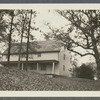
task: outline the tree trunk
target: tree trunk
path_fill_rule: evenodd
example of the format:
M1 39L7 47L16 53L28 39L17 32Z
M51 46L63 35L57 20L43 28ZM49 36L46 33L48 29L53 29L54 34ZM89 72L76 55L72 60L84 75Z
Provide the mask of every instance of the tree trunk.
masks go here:
M95 54L96 55L94 55L97 66L97 72L96 70L98 77L99 80L100 78L100 56L98 50L97 45L94 39L93 41L93 50ZM93 38L94 38L94 37L93 36Z
M97 78L100 79L100 57L99 57L99 52L97 50L95 51L95 61L96 61L96 65L97 65L97 70L96 70ZM95 48L96 49L96 48ZM96 51L97 51L97 52Z
M31 23L32 15L32 9L31 11L30 18L29 22L28 31L27 43L27 47L26 56L26 69L27 71L28 63L28 58L29 50L28 52L29 46L29 42L30 30Z
M10 33L8 35L9 40L8 41L8 66L9 68L10 60L10 54L11 44L11 40L12 32L13 28L12 30L14 16L14 11L12 11L11 16L11 20Z
M22 28L21 40L19 50L19 54L18 65L18 69L20 69L20 62L21 54L22 46L23 34L23 30Z
M98 55L97 57L95 57L96 62L97 66L97 72L96 70L97 74L99 80L100 78L100 59Z
M25 16L23 23L22 30L21 34L22 32L21 36L21 40L19 50L19 54L18 65L18 69L20 69L20 60L21 56L22 44L23 37L24 31L24 26L25 28L24 24L25 26L25 22L27 15L26 13Z
M91 36L93 47L94 55L97 66L97 72L96 70L98 77L99 80L100 78L100 57L99 52L97 47L97 43L95 38L93 28L91 31L92 35Z

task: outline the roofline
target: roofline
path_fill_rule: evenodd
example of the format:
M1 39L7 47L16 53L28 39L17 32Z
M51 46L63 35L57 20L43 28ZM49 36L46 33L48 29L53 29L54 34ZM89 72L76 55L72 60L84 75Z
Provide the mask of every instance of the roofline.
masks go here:
M43 51L33 52L29 52L29 54L33 54L40 53L47 53L56 52L60 52L60 50L55 50L57 51ZM3 53L0 55L9 55L7 53ZM11 53L11 55L20 54L18 53ZM23 54L27 54L25 53L20 53Z
M43 63L47 63L54 62L59 63L59 61L57 60L52 60L54 59L50 60L38 60L28 61L28 63L38 63L36 62ZM7 61L1 61L0 64L7 64ZM18 63L18 61L10 61L10 64L14 63ZM26 61L21 61L21 63L26 63Z

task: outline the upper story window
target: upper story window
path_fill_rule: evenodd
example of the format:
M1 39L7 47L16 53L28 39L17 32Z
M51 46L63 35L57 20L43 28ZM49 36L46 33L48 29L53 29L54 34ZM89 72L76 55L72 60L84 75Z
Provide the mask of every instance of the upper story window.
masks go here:
M31 53L28 58L31 59L33 59L33 55Z
M63 56L63 60L65 60L65 53Z
M65 65L63 65L63 71L65 71Z
M39 53L38 52L37 57L41 57L41 53Z
M2 60L2 56L0 56L0 62Z
M29 59L33 59L33 55L31 54L29 54L28 57ZM22 58L26 58L26 54L22 54L21 58L22 56Z
M24 54L22 54L22 58L26 58L26 55Z
M6 59L8 58L8 55L5 55Z

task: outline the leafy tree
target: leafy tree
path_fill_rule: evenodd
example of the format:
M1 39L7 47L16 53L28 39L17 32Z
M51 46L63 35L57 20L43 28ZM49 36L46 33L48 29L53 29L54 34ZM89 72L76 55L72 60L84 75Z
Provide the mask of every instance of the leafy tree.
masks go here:
M59 29L55 29L50 27L52 31L54 34L54 38L61 40L67 48L69 50L73 52L79 54L77 55L83 56L92 55L95 59L97 66L98 78L100 78L100 55L99 50L100 46L99 42L100 44L100 10L56 10L58 13L66 19L69 25L67 27L65 31L64 28ZM76 48L79 47L85 51L86 52L81 52L77 50L74 49Z
M5 46L1 43L7 42L8 38L7 40L8 37L7 36L6 30L8 27L7 23L6 22L5 18L4 18L7 11L8 10L2 10L4 9L0 10L0 41L1 47L0 48L4 49L2 48Z
M1 25L1 36L2 38L1 38L2 40L1 41L5 42L6 41L8 42L8 66L9 66L9 60L10 60L10 48L11 48L11 41L12 39L11 39L13 28L12 26L13 26L13 19L14 19L14 10L3 10L4 9L0 10L0 20L1 20L1 24L0 25ZM4 18L5 16L7 16L7 15L10 16L11 22L10 23L7 21L7 19ZM9 30L9 33L7 34L7 29ZM4 30L4 32L2 30ZM2 25L1 24L2 24ZM3 32L3 33L2 32Z
M77 77L82 78L93 79L94 77L95 72L92 67L88 65L82 64L78 69L77 67L76 74L77 72Z

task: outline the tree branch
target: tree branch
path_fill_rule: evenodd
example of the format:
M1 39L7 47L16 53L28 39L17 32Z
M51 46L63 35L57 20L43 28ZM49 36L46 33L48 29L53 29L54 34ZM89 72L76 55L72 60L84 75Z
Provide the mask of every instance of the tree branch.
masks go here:
M71 40L74 44L83 48L84 49L92 49L91 46L87 47L88 46L84 46L78 43L71 39Z
M68 49L68 50L81 56L85 56L90 55L94 56L94 54L92 53L88 53L82 54L72 49Z

